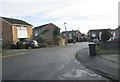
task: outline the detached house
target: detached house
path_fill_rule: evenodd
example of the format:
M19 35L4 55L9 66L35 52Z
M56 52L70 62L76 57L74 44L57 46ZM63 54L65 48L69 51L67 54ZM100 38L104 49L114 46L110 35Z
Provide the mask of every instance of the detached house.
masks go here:
M43 37L45 41L47 41L51 43L53 43L54 39L54 31L56 28L59 29L59 33L60 32L60 28L57 26L51 23L47 24L35 27L33 30L33 39L38 40L42 34L42 38Z
M67 38L69 43L73 42L73 40L77 40L75 41L79 42L81 38L81 32L78 30L74 30L70 31L64 31L61 33L64 38L67 34Z
M111 39L113 39L117 37L116 30L112 29L97 29L95 30L89 30L88 33L88 37L90 41L91 39L91 41L96 38L99 38L97 39L101 40L101 35L103 31L104 30L108 30L111 34Z
M2 30L2 39L4 44L10 44L18 42L16 41L21 41L25 39L29 39L28 40L32 38L32 25L22 20L10 18L2 17L0 17L0 21L3 21L1 22L2 24L0 27Z

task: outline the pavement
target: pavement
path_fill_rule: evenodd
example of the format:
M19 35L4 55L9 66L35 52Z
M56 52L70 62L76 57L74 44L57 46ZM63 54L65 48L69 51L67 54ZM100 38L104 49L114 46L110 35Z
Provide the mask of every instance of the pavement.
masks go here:
M89 51L89 47L88 47L86 48L85 48L81 50L77 53L76 57L78 60L79 61L84 65L82 66L84 66L89 69L97 73L98 74L111 79L114 80L118 80L119 76L118 78L119 75L118 70L118 63L119 65L118 60L118 55L108 55L110 56L106 55L98 56L99 55L95 56L90 56Z

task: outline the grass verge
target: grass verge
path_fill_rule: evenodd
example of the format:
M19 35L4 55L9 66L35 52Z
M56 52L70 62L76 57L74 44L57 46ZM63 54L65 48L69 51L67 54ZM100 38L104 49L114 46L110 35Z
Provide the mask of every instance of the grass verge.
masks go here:
M30 49L6 49L8 50L4 49L2 51L2 56L12 55L15 54L25 52Z
M97 55L103 55L116 54L120 54L119 51L120 53L120 49L116 48L117 49L110 48L112 49L101 49L99 45L96 46L96 51Z

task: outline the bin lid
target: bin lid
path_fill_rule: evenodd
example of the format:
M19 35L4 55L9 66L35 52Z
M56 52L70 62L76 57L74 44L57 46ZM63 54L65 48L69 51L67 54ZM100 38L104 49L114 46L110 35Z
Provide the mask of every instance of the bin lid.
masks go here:
M97 45L94 43L89 43L91 44L87 44L90 45Z

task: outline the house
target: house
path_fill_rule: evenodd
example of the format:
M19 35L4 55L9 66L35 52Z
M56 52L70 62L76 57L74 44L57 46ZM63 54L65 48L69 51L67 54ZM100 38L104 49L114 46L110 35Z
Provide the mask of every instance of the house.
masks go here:
M54 31L56 28L59 29L59 34L60 32L60 28L54 24L50 23L48 24L47 24L35 27L34 29L33 27L33 39L38 40L40 37L41 35L43 37L45 41L52 43L54 42Z
M63 37L68 37L67 38L69 43L73 42L73 40L77 40L75 41L79 42L81 38L81 32L78 30L73 30L71 31L64 31L61 33ZM67 35L68 36L66 36L66 35Z
M15 43L19 41L21 41L25 39L26 39L30 40L32 37L32 25L22 20L10 18L2 17L0 17L0 20L2 25L0 27L2 30L2 36L3 44L5 45L6 44L10 44Z
M101 35L103 31L103 30L107 30L111 32L111 29L97 29L93 30L89 30L88 33L88 39L91 41L93 41L93 39L98 38L98 40L101 40Z
M119 27L115 30L116 34L116 36L119 40L120 38L120 26L117 26Z
M79 41L83 42L88 41L88 35L86 34L81 34L81 40Z

